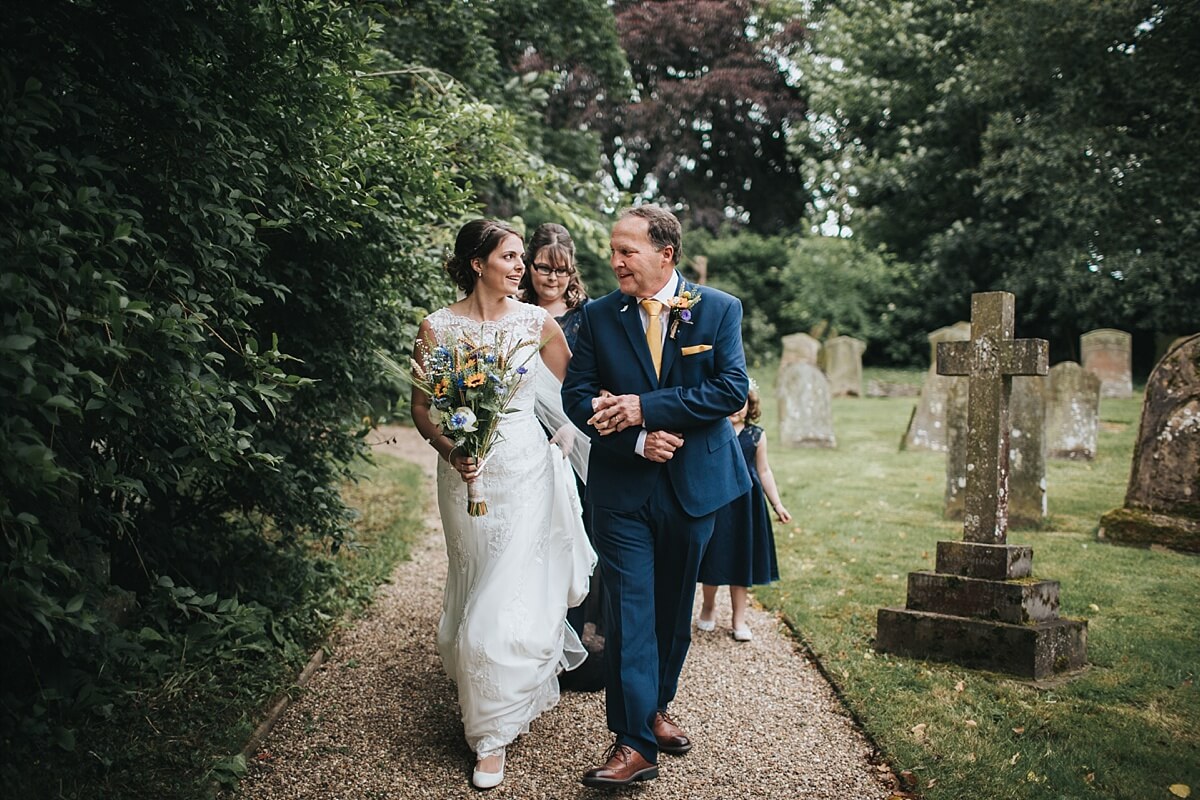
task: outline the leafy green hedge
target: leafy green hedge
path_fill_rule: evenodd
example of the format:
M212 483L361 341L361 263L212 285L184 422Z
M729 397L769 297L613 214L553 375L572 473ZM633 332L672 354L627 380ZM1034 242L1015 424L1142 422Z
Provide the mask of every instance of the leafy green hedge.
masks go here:
M377 26L357 9L326 2L93 3L13 1L0 18L0 216L0 581L0 736L35 750L51 739L69 750L80 715L110 709L115 674L155 675L156 653L186 644L218 654L278 656L286 641L277 624L291 602L271 569L298 570L294 583L312 584L306 559L273 558L315 538L337 547L346 535L347 512L336 490L361 446L362 422L383 390L372 352L404 348L420 307L442 302L448 289L438 273L446 223L470 211L472 180L490 181L531 171L508 116L457 94L415 93L403 106L387 107L384 79L370 77Z

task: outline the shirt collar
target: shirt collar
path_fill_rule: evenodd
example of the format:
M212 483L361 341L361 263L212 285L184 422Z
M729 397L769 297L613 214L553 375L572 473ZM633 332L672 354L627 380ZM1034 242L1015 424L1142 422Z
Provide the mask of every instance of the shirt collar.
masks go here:
M671 278L652 298L647 298L657 300L665 305L677 294L678 287L680 279L678 272L673 270Z

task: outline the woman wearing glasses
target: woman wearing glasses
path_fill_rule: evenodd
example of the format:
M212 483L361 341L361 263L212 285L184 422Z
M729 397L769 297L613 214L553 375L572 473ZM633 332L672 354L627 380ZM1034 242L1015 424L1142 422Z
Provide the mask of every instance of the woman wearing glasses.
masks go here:
M574 243L566 228L556 223L545 223L538 227L528 241L526 248L526 271L520 284L519 300L539 306L553 316L562 329L569 347L573 349L582 320L581 310L589 299L577 270ZM565 690L596 691L604 687L602 607L603 592L598 571L592 576L591 589L583 603L568 610L567 620L580 637L588 653L586 660L577 669L559 674L559 684ZM579 496L583 497L588 444L584 435L578 434L575 446L565 448L579 477ZM561 426L569 424L565 417L542 415L542 423L554 441L562 440ZM590 529L590 510L585 500L583 504L585 528Z
M569 347L573 348L581 320L579 312L589 299L578 272L575 261L575 246L569 233L561 224L545 223L538 227L528 242L526 250L526 271L521 281L519 297L524 302L540 306L552 315L562 328Z

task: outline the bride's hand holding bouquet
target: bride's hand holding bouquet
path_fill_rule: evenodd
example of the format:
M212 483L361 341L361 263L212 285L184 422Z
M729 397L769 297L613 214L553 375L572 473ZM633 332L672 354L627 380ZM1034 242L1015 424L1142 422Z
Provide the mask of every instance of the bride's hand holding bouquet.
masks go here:
M416 348L417 357L410 359L410 369L406 370L382 352L378 355L388 371L409 382L429 398L431 420L454 445L446 460L451 461L456 450L474 460L474 468L464 473L468 495L468 513L473 517L487 514L486 498L482 496L475 478L484 467L499 439L498 426L501 416L509 411L512 399L527 369L528 362L540 351L542 344L534 340L507 341L503 331L497 333L491 342L482 341L482 328L478 339L464 335L454 342L439 343L421 339Z

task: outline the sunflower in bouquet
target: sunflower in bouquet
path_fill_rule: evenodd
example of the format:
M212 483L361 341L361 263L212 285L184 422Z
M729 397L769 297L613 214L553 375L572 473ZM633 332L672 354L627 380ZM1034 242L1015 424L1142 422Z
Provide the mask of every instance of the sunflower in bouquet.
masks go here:
M411 371L405 372L384 353L379 354L388 369L406 379L430 398L432 420L453 443L455 448L476 459L478 469L482 470L500 436L498 426L501 416L509 411L511 402L531 358L539 352L543 343L527 339L510 342L504 332L499 332L492 341L484 341L482 336L475 338L464 334L455 341L444 343L420 342L417 347L420 358L410 358ZM474 480L468 483L468 513L473 517L487 514L487 504Z

